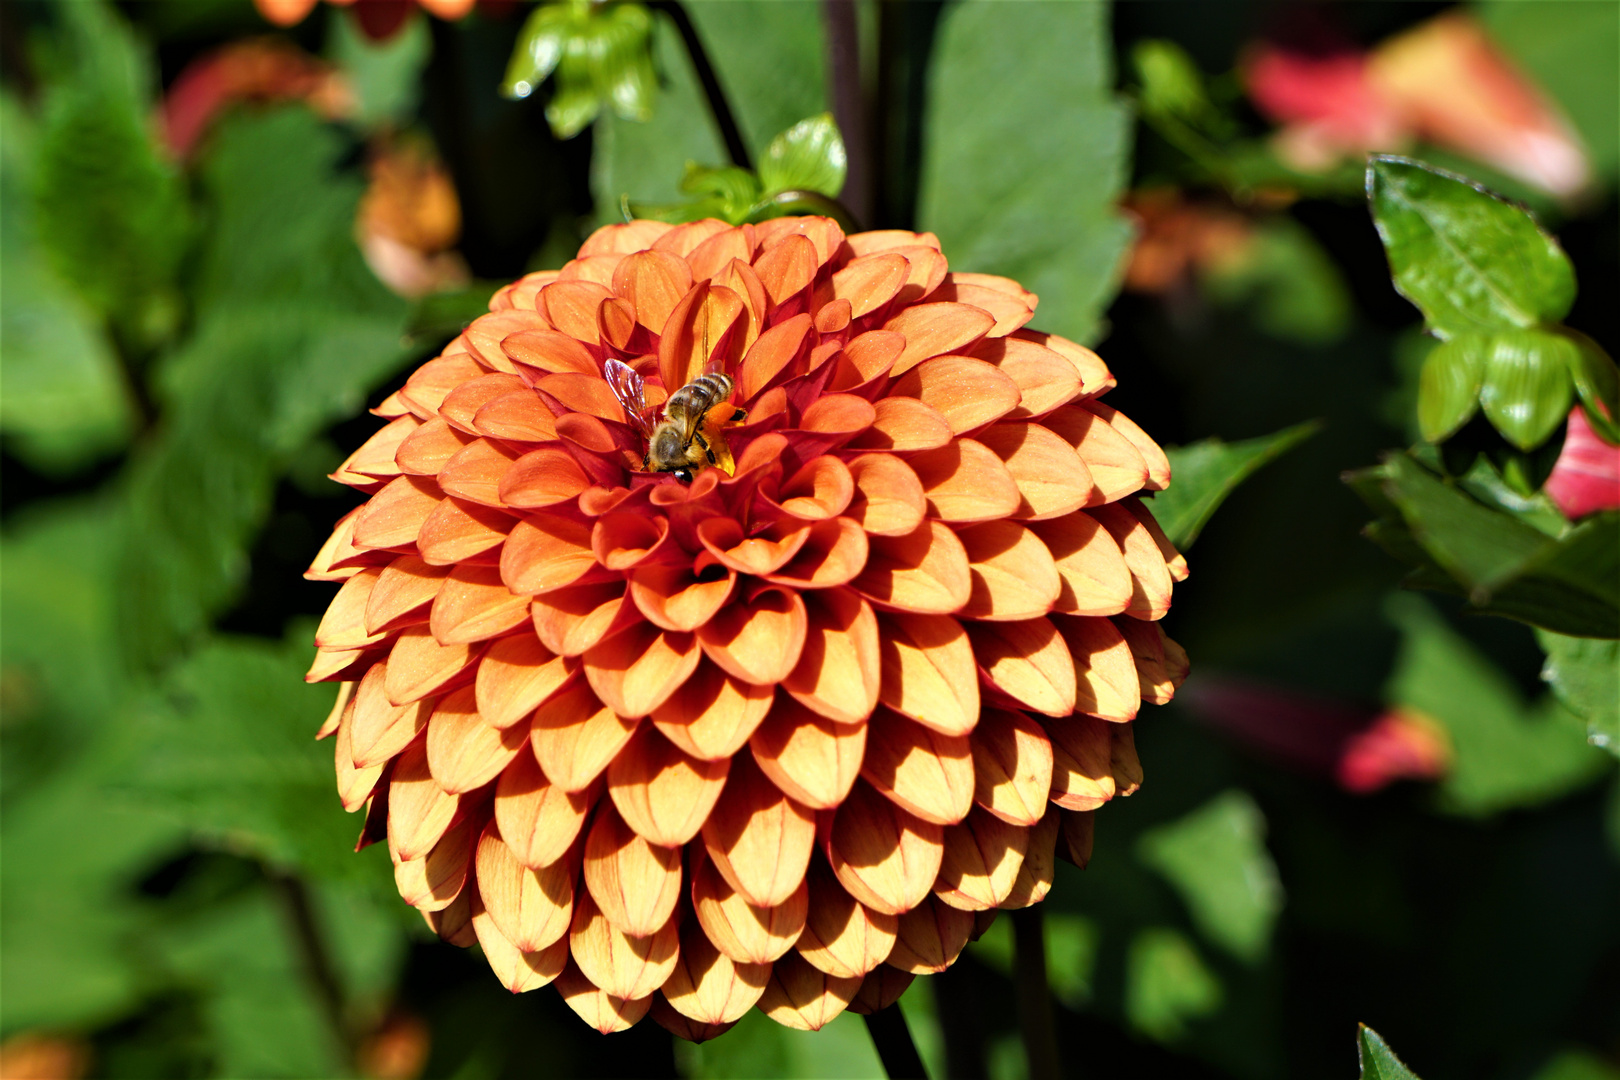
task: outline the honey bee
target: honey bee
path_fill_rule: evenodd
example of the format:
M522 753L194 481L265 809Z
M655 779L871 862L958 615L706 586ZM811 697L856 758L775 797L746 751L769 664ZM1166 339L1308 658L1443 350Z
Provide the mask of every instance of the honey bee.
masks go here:
M643 377L621 361L609 358L605 366L606 380L633 426L648 441L643 463L651 471L672 473L682 484L689 484L703 467L713 465L732 476L735 466L723 429L744 419L747 413L728 401L736 385L731 377L716 371L706 373L672 393L665 402L661 420L652 424L645 402Z

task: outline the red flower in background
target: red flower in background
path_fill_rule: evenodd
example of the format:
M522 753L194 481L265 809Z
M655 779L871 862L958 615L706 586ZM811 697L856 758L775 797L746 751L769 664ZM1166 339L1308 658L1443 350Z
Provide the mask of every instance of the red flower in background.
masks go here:
M1601 510L1620 508L1620 448L1604 442L1593 430L1582 408L1578 406L1570 412L1563 449L1543 489L1567 518L1576 519Z
M1369 54L1347 46L1311 53L1268 43L1252 50L1244 65L1245 84L1258 110L1284 126L1277 136L1278 153L1293 166L1312 172L1363 152L1398 150L1418 138L1472 157L1559 196L1571 196L1590 182L1590 166L1574 132L1544 94L1506 59L1473 17L1455 10L1436 17L1383 43Z
M339 119L353 114L355 103L352 91L337 69L288 42L264 37L230 44L194 60L179 74L163 98L162 123L165 141L178 157L189 157L213 121L230 105L240 102L304 101L326 119Z
M1185 566L1138 495L1169 483L1166 457L1136 425L1097 399L1115 380L1089 349L1025 328L1037 299L1009 279L951 272L932 235L893 231L845 236L832 220L801 216L734 228L713 220L674 227L646 220L600 229L563 270L533 274L497 292L486 314L375 410L390 422L334 474L371 497L339 524L308 576L344 583L319 627L312 679L344 682L323 735L335 735L338 787L346 808L367 811L361 845L387 839L401 893L449 941L480 944L495 973L515 992L555 982L572 1008L605 1033L647 1014L686 1038L709 1038L755 1005L788 1026L817 1029L846 1007L869 1011L892 1002L916 973L944 970L998 908L1032 905L1049 890L1055 849L1085 862L1093 810L1141 783L1131 724L1143 700L1166 702L1186 673L1186 656L1158 627ZM736 467L702 469L689 485L645 468L646 443L603 374L610 359L636 370L652 407L708 370L729 375L746 418L726 431Z

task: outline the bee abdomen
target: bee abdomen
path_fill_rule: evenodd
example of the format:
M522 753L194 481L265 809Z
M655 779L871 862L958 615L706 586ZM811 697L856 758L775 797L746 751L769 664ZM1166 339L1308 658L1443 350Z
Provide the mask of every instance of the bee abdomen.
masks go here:
M703 374L678 390L669 400L668 405L687 408L693 412L701 412L711 405L724 400L732 393L735 384L732 378L722 373Z

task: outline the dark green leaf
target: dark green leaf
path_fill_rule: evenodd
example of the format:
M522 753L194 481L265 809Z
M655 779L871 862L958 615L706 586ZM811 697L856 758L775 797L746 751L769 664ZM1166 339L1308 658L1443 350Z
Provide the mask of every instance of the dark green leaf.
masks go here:
M1276 866L1264 844L1265 818L1250 796L1236 789L1224 793L1184 817L1143 834L1138 843L1139 858L1166 878L1178 892L1203 936L1249 964L1261 960L1269 948L1271 932L1284 902Z
M1256 471L1320 430L1320 422L1310 421L1283 430L1272 435L1228 444L1215 437L1182 447L1170 447L1166 452L1171 462L1172 481L1168 489L1154 495L1151 505L1155 517L1174 543L1181 548L1190 547L1212 515L1237 486Z
M1411 1072L1374 1030L1362 1023L1358 1033L1358 1053L1361 1070L1361 1080L1418 1080L1415 1074Z
M1479 397L1484 412L1495 428L1517 448L1528 451L1540 445L1563 423L1569 411L1571 399L1570 373L1578 363L1580 351L1569 337L1540 330L1505 330L1492 334L1484 354L1483 376Z
M944 9L935 40L924 126L927 132L917 217L921 227L937 233L953 269L1010 276L1042 298L1035 326L1082 341L1097 337L1101 313L1114 293L1131 229L1115 208L1127 175L1131 134L1127 110L1114 98L1106 4L1005 4L987 0L965 0Z
M1549 801L1597 779L1614 763L1606 754L1585 744L1583 722L1549 695L1527 706L1512 683L1481 652L1449 626L1425 601L1408 593L1391 597L1387 612L1403 634L1396 663L1385 690L1386 700L1429 716L1448 732L1453 751L1451 764L1439 785L1443 806L1458 813L1481 816Z
M1385 247L1397 289L1422 310L1431 329L1441 337L1555 323L1567 313L1576 293L1573 269L1556 240L1540 229L1530 213L1459 177L1407 159L1381 156L1372 158L1367 171L1367 188L1374 220Z
M723 3L697 3L687 5L750 152L757 164L770 140L803 118L824 111L830 99L825 86L825 29L822 6L817 0L729 0ZM708 123L708 107L700 105L701 114Z
M1220 1009L1225 996L1221 982L1207 967L1194 944L1178 931L1167 927L1151 927L1138 932L1131 942L1126 960L1125 1013L1132 1026L1160 1041L1171 1041L1186 1033L1188 1021L1212 1015Z
M1587 721L1589 741L1620 756L1620 641L1572 637L1538 629L1537 638L1547 656L1541 675L1564 705Z
M839 130L830 113L824 113L798 122L774 138L760 159L758 170L760 185L766 196L793 189L809 190L836 198L842 189L847 169L845 148Z
M1462 427L1475 413L1484 371L1487 339L1481 335L1467 334L1440 343L1429 352L1422 365L1418 385L1417 412L1422 437L1430 442L1441 442Z
M1620 444L1620 368L1597 343L1585 335L1567 328L1559 328L1559 332L1575 344L1576 352L1570 359L1570 371L1587 417L1592 427L1611 444Z

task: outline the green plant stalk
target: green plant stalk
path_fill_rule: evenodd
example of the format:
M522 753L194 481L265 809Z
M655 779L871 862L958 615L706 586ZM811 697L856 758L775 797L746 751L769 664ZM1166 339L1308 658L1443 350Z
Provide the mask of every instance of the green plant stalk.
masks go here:
M927 1080L927 1075L903 1014L896 1003L866 1015L864 1020L886 1074L890 1080Z
M705 98L733 165L751 171L754 167L738 125L694 24L679 0L655 0L649 6L668 15L680 34L703 90Z
M1015 948L1014 961L1014 977L1019 1025L1028 1065L1028 1080L1060 1080L1061 1074L1046 966L1043 915L1038 905L1011 912Z

